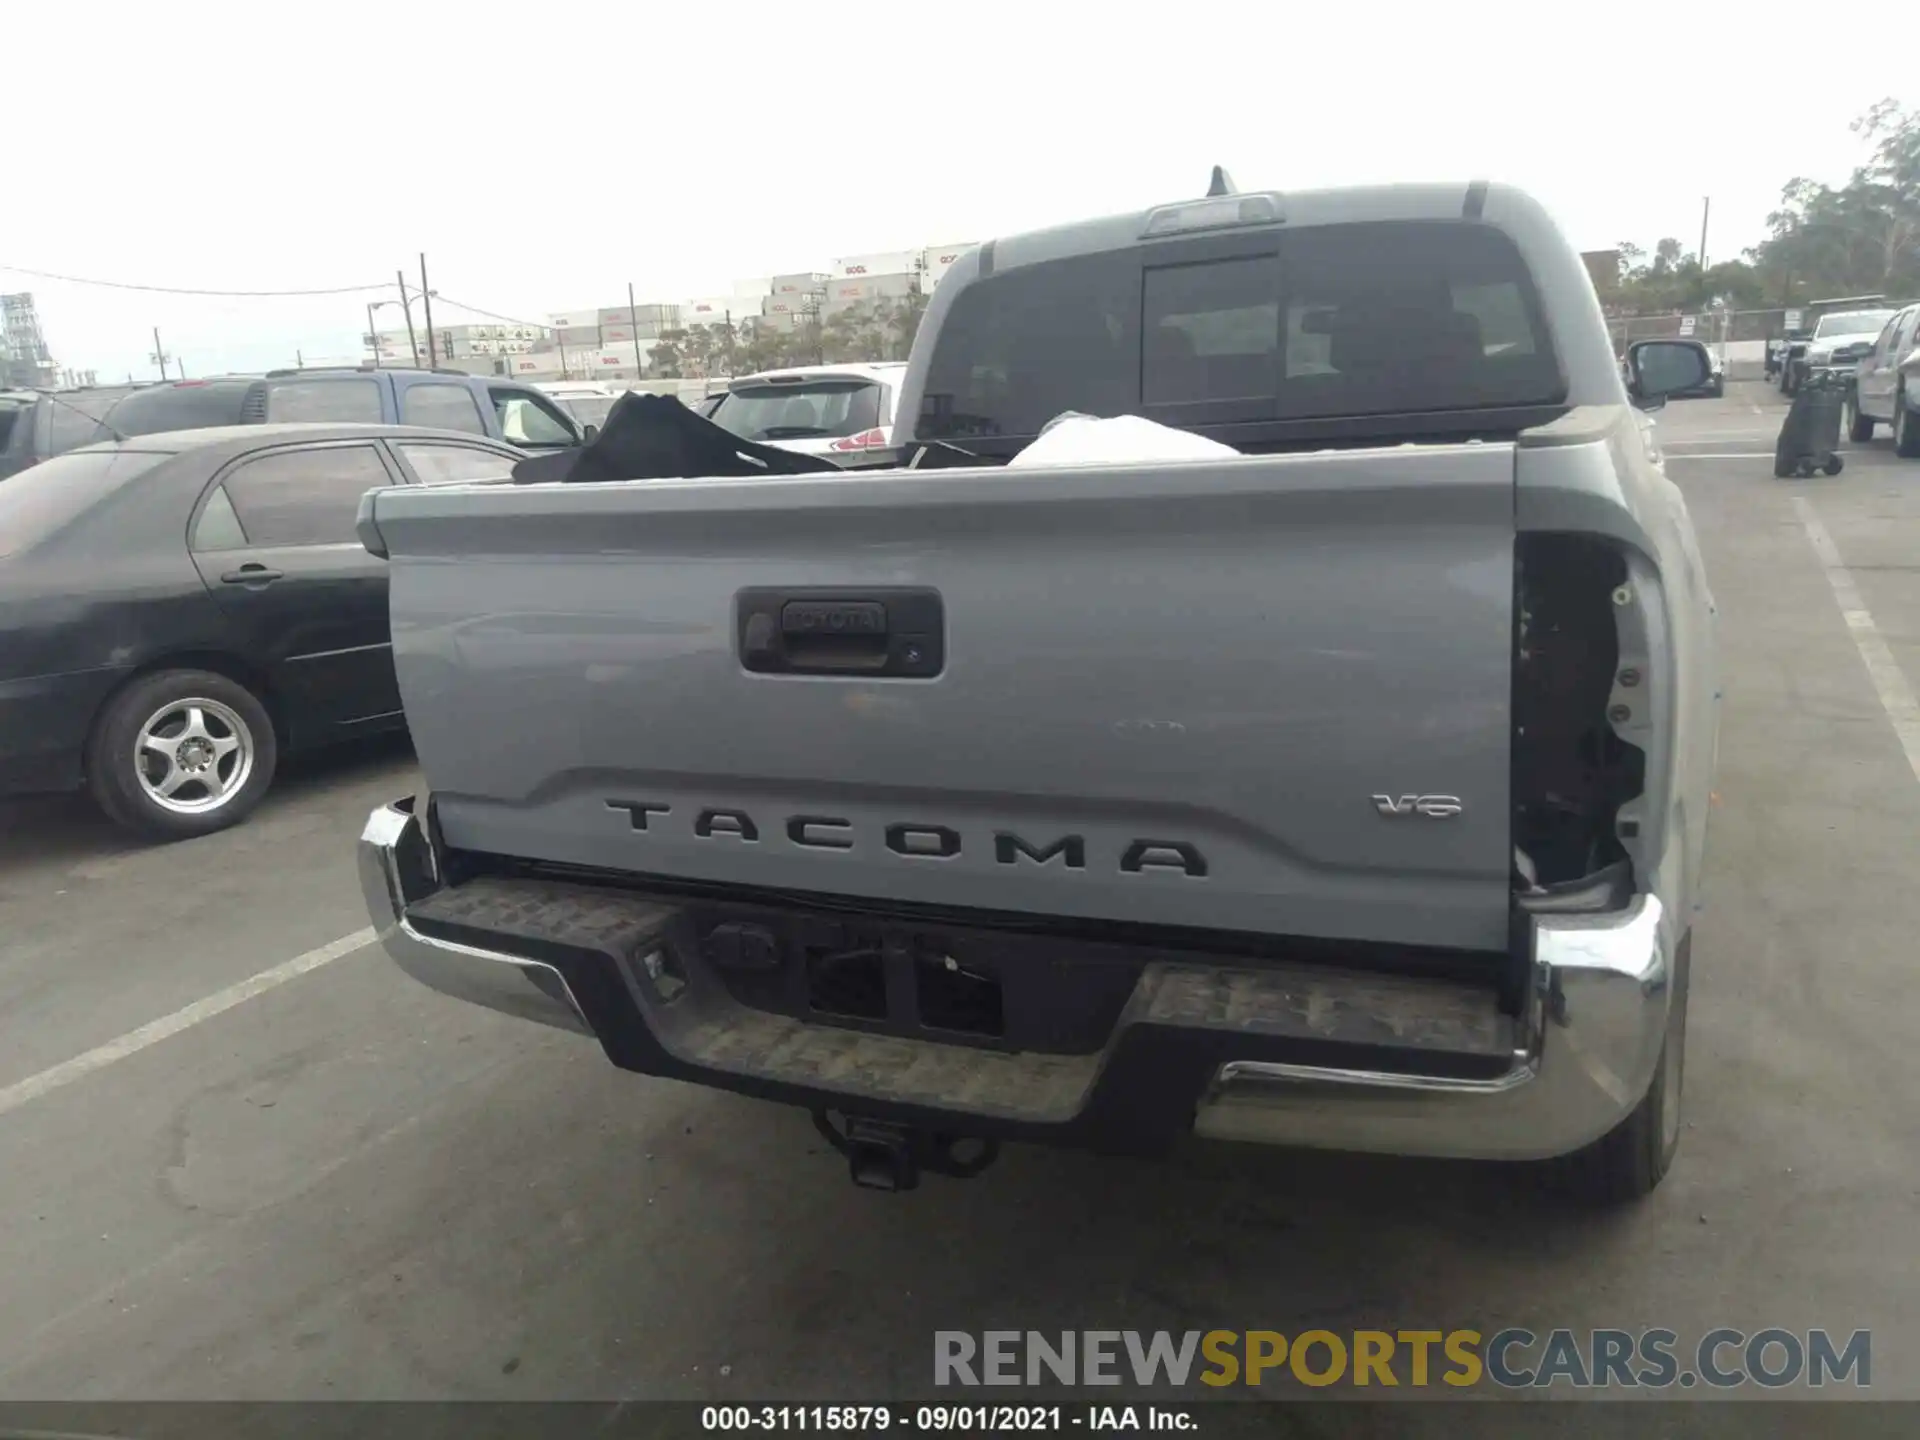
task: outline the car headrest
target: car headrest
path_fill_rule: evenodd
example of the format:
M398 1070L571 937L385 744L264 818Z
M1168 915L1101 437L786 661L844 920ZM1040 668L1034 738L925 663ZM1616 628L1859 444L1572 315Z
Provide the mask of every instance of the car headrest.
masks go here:
M1478 364L1486 357L1479 323L1473 316L1455 310L1449 305L1378 300L1340 306L1333 323L1329 353L1330 364L1344 376L1389 374L1420 367Z

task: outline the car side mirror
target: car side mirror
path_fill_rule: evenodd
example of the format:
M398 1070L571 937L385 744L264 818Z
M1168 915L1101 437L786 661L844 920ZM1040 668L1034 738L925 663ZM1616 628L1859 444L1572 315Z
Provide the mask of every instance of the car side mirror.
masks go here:
M1629 394L1638 402L1660 404L1670 395L1706 386L1710 377L1710 362L1704 346L1684 341L1650 340L1636 343L1629 347L1627 361Z
M586 423L582 431L582 443L591 442L600 432L600 427L593 423Z

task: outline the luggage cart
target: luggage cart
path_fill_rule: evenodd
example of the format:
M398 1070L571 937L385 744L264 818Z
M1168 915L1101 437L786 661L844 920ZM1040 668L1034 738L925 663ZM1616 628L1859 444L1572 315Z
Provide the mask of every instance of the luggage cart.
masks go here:
M1797 388L1776 443L1774 471L1777 478L1809 478L1818 470L1830 476L1840 474L1845 463L1838 451L1846 380L1836 374L1814 374Z

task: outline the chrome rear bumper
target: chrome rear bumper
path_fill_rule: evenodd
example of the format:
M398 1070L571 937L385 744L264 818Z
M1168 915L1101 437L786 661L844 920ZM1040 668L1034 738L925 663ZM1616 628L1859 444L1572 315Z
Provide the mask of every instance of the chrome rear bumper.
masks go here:
M421 984L445 994L525 1019L588 1035L594 1034L584 1012L560 971L547 963L421 935L404 919L405 906L440 886L438 866L425 830L413 814L411 799L380 807L371 813L358 844L358 870L362 889L379 943L400 968Z
M1629 1114L1649 1091L1667 1033L1676 936L1658 899L1646 894L1620 914L1536 919L1531 1007L1510 1070L1491 1079L1470 1079L1237 1060L1226 1054L1194 1106L1192 1130L1205 1138L1268 1144L1459 1158L1526 1160L1566 1154L1604 1135ZM358 844L359 875L372 921L384 949L405 972L431 989L489 1008L589 1036L597 1031L561 970L540 960L421 934L405 920L406 907L440 887L439 863L409 800L374 810Z
M1536 920L1533 996L1527 1044L1507 1074L1486 1082L1228 1063L1196 1118L1195 1132L1210 1138L1390 1153L1514 1160L1543 1159L1572 1152L1607 1133L1625 1118L1649 1091L1667 1034L1674 947L1659 899L1643 894L1627 911L1603 916Z

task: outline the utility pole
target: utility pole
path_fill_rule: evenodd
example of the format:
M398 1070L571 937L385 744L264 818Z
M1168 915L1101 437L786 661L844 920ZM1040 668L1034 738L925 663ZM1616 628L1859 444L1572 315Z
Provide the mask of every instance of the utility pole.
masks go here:
M644 371L637 320L637 312L632 281L628 283L629 298L629 312L636 366L636 380Z
M170 357L164 351L157 325L152 330L154 346L153 354L149 357L159 368L161 381L165 381L168 377L167 372L167 363Z
M1708 258L1707 253L1708 222L1710 211L1710 197L1703 197L1703 210L1700 242L1697 254L1700 279L1700 303L1703 310L1712 299L1707 273Z
M379 339L374 320L374 307L372 302L368 302L366 306L367 327L367 343L371 352L373 367L378 370L380 358L379 347Z
M429 288L425 256L423 251L420 255L421 289L424 306L424 321L427 332L428 365L430 369L437 368L437 358L435 337L431 313L431 292Z
M419 348L411 316L410 303L403 271L397 269L396 278L400 294L400 301L405 315L413 366L418 369L420 360Z

